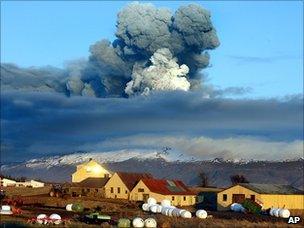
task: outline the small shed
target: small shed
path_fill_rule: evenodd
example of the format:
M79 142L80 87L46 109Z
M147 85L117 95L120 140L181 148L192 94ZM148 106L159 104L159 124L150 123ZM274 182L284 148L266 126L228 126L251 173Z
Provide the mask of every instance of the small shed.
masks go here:
M63 187L63 192L64 194L68 194L74 197L81 196L101 197L105 197L105 193L104 189L105 185L109 179L110 178L107 177L103 178L87 178L81 182L75 183L64 184Z
M230 187L218 193L217 200L217 210L230 210L230 205L233 203L242 203L245 199L249 199L261 205L263 209L268 209L272 207L280 208L284 207L288 209L297 209L304 210L304 191L300 190L289 185L268 184L246 183L240 183Z
M217 210L217 193L223 190L223 188L211 187L193 187L189 189L196 193L196 208L199 209L205 209L214 211Z

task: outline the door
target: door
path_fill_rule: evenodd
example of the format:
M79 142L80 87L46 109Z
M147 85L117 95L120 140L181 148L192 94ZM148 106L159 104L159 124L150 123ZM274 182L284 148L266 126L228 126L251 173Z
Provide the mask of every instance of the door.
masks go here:
M232 203L242 203L245 199L245 194L233 194L232 197Z
M146 202L147 202L148 197L149 199L149 194L143 194L143 201Z

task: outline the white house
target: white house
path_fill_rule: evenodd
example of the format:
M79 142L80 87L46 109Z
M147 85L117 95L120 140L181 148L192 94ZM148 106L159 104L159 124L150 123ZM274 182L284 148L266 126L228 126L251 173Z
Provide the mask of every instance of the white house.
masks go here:
M1 178L0 181L0 185L1 187L16 186L16 181L9 179L5 178Z
M2 187L30 187L35 188L44 187L45 184L42 182L37 181L33 180L22 182L16 182L15 180L11 180L6 178L1 178L1 182L0 182Z

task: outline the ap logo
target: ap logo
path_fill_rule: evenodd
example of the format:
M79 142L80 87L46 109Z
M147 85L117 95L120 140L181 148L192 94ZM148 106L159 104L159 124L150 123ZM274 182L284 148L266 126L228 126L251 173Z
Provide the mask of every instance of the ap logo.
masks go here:
M298 224L296 223L300 222L301 218L297 216L290 216L288 219L288 224Z

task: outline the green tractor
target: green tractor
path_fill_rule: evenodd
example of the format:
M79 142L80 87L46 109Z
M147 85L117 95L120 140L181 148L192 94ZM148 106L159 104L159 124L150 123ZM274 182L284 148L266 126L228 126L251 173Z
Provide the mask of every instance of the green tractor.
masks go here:
M111 225L115 225L115 223L111 218L111 216L101 214L97 212L95 212L83 216L81 220L85 223L88 224L98 224L107 223Z

